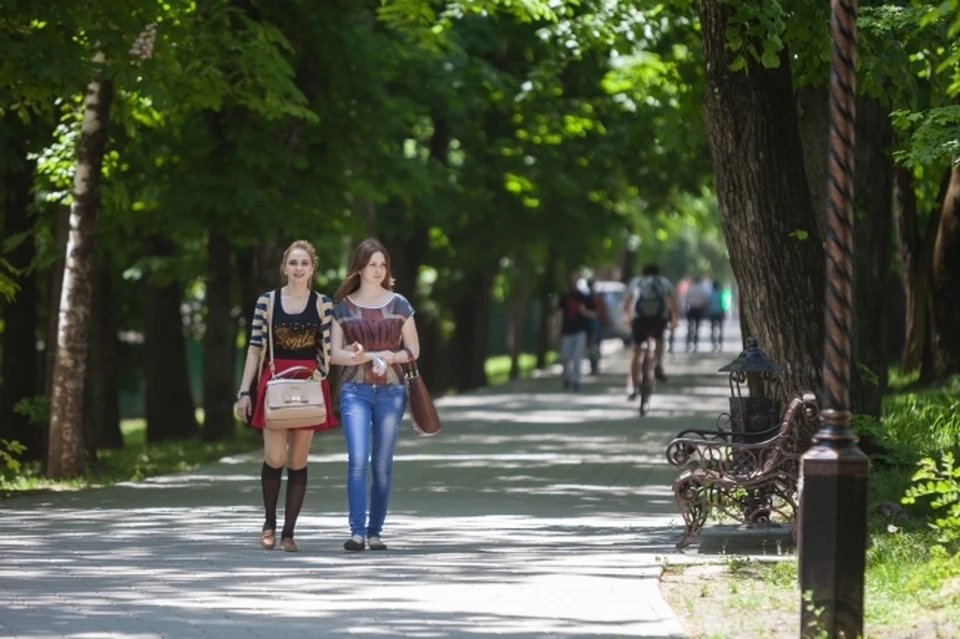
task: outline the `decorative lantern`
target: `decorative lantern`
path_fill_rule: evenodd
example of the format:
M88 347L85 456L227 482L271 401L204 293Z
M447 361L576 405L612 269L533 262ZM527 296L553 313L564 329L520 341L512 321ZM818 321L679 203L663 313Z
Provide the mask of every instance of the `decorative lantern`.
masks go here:
M776 427L781 408L780 401L777 397L780 386L780 374L783 369L782 365L772 360L761 350L755 337L749 337L746 341L746 349L733 361L718 370L729 373L730 397L730 412L731 432L742 433L743 437L735 437L733 440L748 443L765 440L769 437L751 435ZM749 396L750 388L762 390L762 396ZM744 384L748 389L748 397L743 395Z

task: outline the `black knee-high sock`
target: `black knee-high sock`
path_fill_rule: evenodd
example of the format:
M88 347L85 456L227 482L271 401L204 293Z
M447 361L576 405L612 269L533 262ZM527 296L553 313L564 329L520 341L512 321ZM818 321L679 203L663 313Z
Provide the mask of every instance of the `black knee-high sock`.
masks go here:
M305 496L307 483L307 468L306 466L298 470L287 468L287 480L286 499L284 516L285 520L281 538L293 538L294 530Z
M277 507L281 485L283 466L279 468L274 468L264 462L262 467L261 476L261 482L265 513L265 521L263 529L275 530L277 521Z

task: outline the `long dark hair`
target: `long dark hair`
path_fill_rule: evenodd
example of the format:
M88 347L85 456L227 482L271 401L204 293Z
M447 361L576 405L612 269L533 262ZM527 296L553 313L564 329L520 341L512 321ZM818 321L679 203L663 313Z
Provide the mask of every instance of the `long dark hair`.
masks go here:
M380 241L372 237L364 240L356 248L347 275L334 294L334 301L338 302L348 295L359 289L361 281L360 273L369 263L373 255L378 252L384 255L386 266L386 274L381 285L387 291L393 291L394 282L391 272L391 262L389 253Z

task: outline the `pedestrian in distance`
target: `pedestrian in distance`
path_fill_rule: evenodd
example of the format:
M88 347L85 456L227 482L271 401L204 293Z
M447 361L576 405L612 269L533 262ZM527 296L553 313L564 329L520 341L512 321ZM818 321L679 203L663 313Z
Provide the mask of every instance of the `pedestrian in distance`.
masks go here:
M591 296L580 288L580 273L575 271L570 274L570 287L559 299L558 307L562 313L561 326L560 357L563 368L563 384L565 389L575 392L580 391L581 377L581 363L587 344L591 321L598 316Z
M346 551L383 550L387 548L381 537L391 493L393 457L399 429L407 402L405 381L396 365L416 360L421 352L413 305L394 289L389 253L378 240L369 237L356 247L347 276L334 294L332 337L332 362L342 367L340 397L341 416L348 456L346 488L348 501L350 537L343 545ZM368 470L372 475L368 508Z
M590 364L590 374L594 376L599 375L600 369L602 334L603 330L608 324L604 299L602 294L597 291L595 280L591 278L587 282L592 308L595 312L595 316L589 319L589 324L587 345L588 357Z
M315 431L336 427L337 423L332 411L328 410L325 422L298 429L272 429L265 427L264 404L267 383L271 377L270 363L277 374L300 366L305 370L290 374L295 377L312 378L320 385L328 408L331 396L328 376L331 354L332 299L311 289L317 262L315 248L306 240L296 240L285 250L281 264L281 272L286 282L280 289L263 293L257 300L252 321L247 354L234 412L243 421L262 431L264 443L264 460L261 470L261 484L265 515L260 535L261 548L271 550L276 546L277 508L281 486L283 467L287 466L287 488L280 544L283 551L298 551L294 538L294 529L306 495L308 455ZM256 402L252 402L249 390L257 375Z
M710 322L710 332L712 349L717 352L723 351L723 327L726 316L726 312L724 298L724 288L718 281L713 280L708 305L708 318Z

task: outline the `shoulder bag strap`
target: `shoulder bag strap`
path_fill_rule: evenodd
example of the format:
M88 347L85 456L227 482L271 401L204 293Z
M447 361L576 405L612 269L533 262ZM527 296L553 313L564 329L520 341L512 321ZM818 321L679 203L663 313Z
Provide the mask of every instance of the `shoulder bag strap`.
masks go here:
M273 308L275 301L277 291L271 291L269 294L266 312L266 318L268 330L268 361L272 378L276 375L276 371L274 359L273 332L272 322Z

